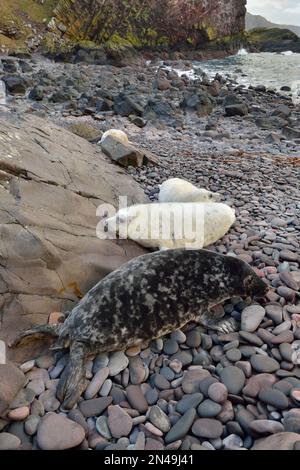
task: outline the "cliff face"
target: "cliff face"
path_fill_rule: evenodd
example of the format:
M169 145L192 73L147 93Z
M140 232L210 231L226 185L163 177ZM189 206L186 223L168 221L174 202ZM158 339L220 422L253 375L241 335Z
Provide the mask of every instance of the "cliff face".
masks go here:
M54 12L53 27L57 29L66 37L76 41L88 40L99 44L104 42L129 43L137 48L165 46L172 47L180 46L184 44L197 47L207 42L224 38L229 38L240 34L244 31L246 10L245 6L246 0L92 0L59 0Z

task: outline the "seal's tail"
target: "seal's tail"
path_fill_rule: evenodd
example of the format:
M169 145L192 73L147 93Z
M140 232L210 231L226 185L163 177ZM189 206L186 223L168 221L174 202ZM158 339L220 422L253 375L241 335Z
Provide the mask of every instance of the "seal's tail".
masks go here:
M22 346L28 344L34 340L38 340L50 338L56 338L59 336L62 325L60 324L48 324L46 325L41 325L34 327L19 334L10 345L10 347Z

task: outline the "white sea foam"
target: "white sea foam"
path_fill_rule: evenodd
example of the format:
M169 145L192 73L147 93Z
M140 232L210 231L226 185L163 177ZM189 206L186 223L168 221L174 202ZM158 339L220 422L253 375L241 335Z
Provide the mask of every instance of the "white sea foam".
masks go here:
M242 48L238 51L237 55L248 55L248 51L244 48Z
M281 52L281 55L290 56L294 54L294 52L293 52L289 50L290 51L287 51Z

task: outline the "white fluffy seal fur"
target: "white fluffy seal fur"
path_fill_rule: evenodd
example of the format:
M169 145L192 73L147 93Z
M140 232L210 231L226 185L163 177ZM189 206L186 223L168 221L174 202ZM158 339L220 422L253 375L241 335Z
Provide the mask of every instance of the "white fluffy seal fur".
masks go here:
M155 204L147 204L137 205L122 209L114 216L103 221L103 226L108 238L114 238L115 235L121 238L128 238L133 240L143 246L148 248L171 249L179 248L196 249L200 249L214 243L225 235L235 221L235 211L226 204L218 203L157 203Z
M125 132L122 131L117 129L110 129L103 134L101 140L100 139L100 144L104 141L106 137L110 136L114 138L119 140L124 143L128 143L129 141L128 137Z
M209 191L205 189L200 189L195 186L191 183L185 180L178 178L173 178L166 181L160 186L160 190L158 199L160 203L173 202L216 202L220 201L220 194Z

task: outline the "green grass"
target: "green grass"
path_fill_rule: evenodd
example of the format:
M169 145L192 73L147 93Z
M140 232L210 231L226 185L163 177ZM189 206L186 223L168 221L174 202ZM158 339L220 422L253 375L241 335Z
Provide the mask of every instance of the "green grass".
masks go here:
M0 6L1 16L10 15L16 15L22 13L28 16L28 18L35 22L39 22L42 23L45 18L49 19L52 15L53 10L57 3L57 0L45 0L44 4L40 4L37 0L0 0Z
M45 4L41 4L36 0L0 0L0 9L1 13L0 20L0 38L0 46L4 46L10 50L19 51L26 51L26 47L25 43L26 39L32 36L31 28L27 26L28 22L33 23L37 28L44 27L44 22L49 20L51 18L53 10L57 3L57 0L45 0ZM17 37L13 37L7 32L12 24L18 32Z
M247 32L247 36L250 42L254 43L259 42L276 41L276 42L284 40L297 40L297 36L291 31L287 29L271 28L272 29L261 28L257 28Z

